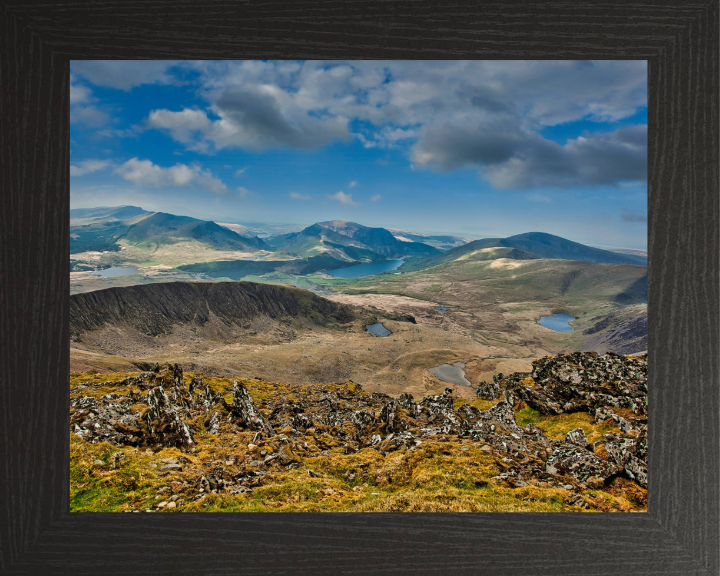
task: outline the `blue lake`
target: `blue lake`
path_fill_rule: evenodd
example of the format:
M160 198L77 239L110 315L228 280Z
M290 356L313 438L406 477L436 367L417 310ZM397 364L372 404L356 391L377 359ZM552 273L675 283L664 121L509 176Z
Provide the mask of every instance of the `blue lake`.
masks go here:
M437 310L444 311L450 310L450 309L454 307L436 307Z
M552 316L545 316L541 317L538 323L547 328L560 332L567 332L574 331L574 327L570 326L569 322L575 320L576 318L564 313L559 313Z
M117 277L137 273L137 267L113 267L103 270L99 270L91 273L94 275L102 277Z
M373 275L388 271L395 270L405 262L399 258L398 260L387 260L361 264L328 271L327 274L337 278L355 278Z
M439 379L444 382L466 386L471 386L471 383L466 379L464 369L465 363L461 362L456 362L452 364L443 364L429 369L429 371Z
M374 323L376 324L367 325L366 327L367 331L374 335L379 336L388 336L393 333L387 329L382 323Z

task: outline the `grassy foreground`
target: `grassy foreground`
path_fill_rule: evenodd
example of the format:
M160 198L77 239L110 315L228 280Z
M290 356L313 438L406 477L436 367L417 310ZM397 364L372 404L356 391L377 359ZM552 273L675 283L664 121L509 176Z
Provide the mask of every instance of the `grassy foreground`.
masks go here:
M89 442L71 434L70 447L70 510L76 512L158 511L167 512L270 512L530 512L591 511L646 511L647 491L625 478L617 477L601 489L583 491L582 502L570 497L570 492L531 478L525 487L511 488L504 481L492 479L504 470L502 459L485 445L451 435L435 436L410 449L401 449L385 454L371 446L349 454L337 440L321 430L306 430L305 437L295 441L292 455L301 465L291 470L269 468L259 483L246 492L234 494L202 487L201 476L211 471L234 472L249 455L256 460L277 453L282 447L281 439L273 438L253 444L254 433L223 421L219 434L209 434L200 421L195 423L195 446L187 451L167 447L141 448ZM587 413L542 416L528 407L516 412L518 424L532 423L544 430L549 437L560 438L573 428L582 427L591 442L616 429L605 423L596 425ZM260 411L267 415L266 401L282 395L290 400L300 388L256 380L242 380ZM232 380L189 373L185 377L200 376L214 389L231 400ZM108 380L108 374L80 373L71 375L71 389L82 383L100 383ZM82 395L100 397L110 393L127 393L129 388L110 385L84 388ZM182 470L162 471L163 462L181 462ZM477 399L471 403L484 411L496 402ZM110 378L116 382L139 373L115 373ZM323 385L328 390L353 387L354 383ZM455 409L468 401L456 399Z

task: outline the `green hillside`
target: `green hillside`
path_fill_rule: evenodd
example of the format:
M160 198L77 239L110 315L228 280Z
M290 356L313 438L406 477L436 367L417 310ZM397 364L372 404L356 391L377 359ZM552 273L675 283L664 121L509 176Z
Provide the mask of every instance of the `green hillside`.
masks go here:
M500 258L506 258L522 260L529 259L557 259L603 263L631 264L647 266L647 259L637 255L612 252L591 247L549 234L541 233L527 233L505 238L491 238L476 240L426 259L409 261L399 269L404 272L409 272L427 269L457 260L488 260Z
M220 226L213 222L204 221L193 218L158 212L130 227L123 237L126 242L142 247L149 248L172 244L186 240L195 240L219 250L239 250L254 251L268 248L264 241L255 237L251 238L242 236L227 228Z
M356 282L358 288L372 284L373 292L409 295L428 300L437 299L438 288L453 285L463 288L469 298L482 293L482 300L488 302L527 302L559 299L571 305L582 305L588 302L608 302L620 304L647 302L647 268L626 264L612 264L567 260L539 259L507 260L474 260L469 258L455 260L424 270L398 275L378 277Z
M647 265L647 259L637 255L617 253L591 247L553 235L539 232L530 232L509 237L502 240L502 245L519 249L533 253L542 258L577 260L605 263L618 263Z

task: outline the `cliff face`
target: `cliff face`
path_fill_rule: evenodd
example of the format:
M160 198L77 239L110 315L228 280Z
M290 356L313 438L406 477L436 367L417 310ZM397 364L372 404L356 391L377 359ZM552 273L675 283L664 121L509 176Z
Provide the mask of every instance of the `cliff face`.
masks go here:
M319 325L350 322L357 317L352 307L327 300L304 290L282 286L244 282L196 283L172 282L106 289L70 296L70 339L77 341L82 333L100 328L105 325L128 325L147 335L154 336L170 332L175 324L205 325L212 316L229 325L240 323L261 315L278 320L303 317Z

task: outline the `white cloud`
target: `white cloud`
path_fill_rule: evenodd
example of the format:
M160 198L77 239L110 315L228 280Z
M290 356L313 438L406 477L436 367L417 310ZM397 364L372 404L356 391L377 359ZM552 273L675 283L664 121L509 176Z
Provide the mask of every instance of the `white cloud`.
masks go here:
M235 172L235 176L240 176L245 173L246 169L247 168L241 168L243 169L239 169Z
M79 123L84 124L90 127L97 128L106 124L111 120L111 116L106 112L96 107L97 99L93 97L91 90L85 86L77 83L77 79L72 73L70 77L71 82L70 87L70 121L75 124Z
M287 146L302 149L314 149L334 141L348 139L347 118L340 116L327 116L319 117L307 114L285 114L273 90L252 90L239 87L223 90L212 109L219 116L219 120L210 120L204 111L185 109L179 112L167 110L153 110L148 117L148 125L152 127L167 130L174 139L197 151L208 151L210 143L217 149L237 147L253 150L262 150Z
M349 188L353 188L353 187L357 186L358 182L353 180L348 185Z
M380 146L384 148L392 148L396 147L397 142L416 138L418 134L417 130L411 129L394 128L387 126L380 131L378 138Z
M82 176L97 171L101 170L111 165L111 162L107 160L98 160L88 159L70 165L70 176Z
M167 168L163 168L154 164L148 160L140 160L136 158L132 158L117 168L114 172L138 186L156 188L170 186L176 186L180 187L189 186L210 190L215 193L222 194L227 192L227 187L223 182L213 176L209 171L203 170L197 165L191 166L180 164Z
M70 88L70 105L81 104L89 101L91 97L91 91L87 87L77 84L71 83Z
M358 206L360 205L352 200L352 194L346 194L342 191L340 191L332 195L328 195L328 198L335 200L345 205L350 206Z
M541 128L574 121L612 122L628 117L647 104L647 66L645 61L317 61L295 62L226 61L181 63L199 75L202 96L208 101L205 109L155 110L149 114L147 125L164 131L190 149L203 152L232 147L254 150L288 147L311 150L353 136L366 148L410 148L411 161L417 166L448 171L467 166L478 168L486 179L503 187L549 185L619 183L617 174L628 170L611 170L611 177L600 177L607 165L593 167L594 156L577 151L586 146L579 142L562 147L540 136ZM572 164L573 174L568 178L552 167L542 170L543 176L533 178L526 169L544 167L534 163L533 156L553 156L557 166ZM518 166L526 175L514 179L510 171ZM347 131L350 121L361 123L352 135ZM570 157L590 163L580 170ZM634 154L635 173L642 171L642 163ZM157 70L152 74L167 74L167 69ZM591 134L587 139L601 141Z
M376 202L382 198L383 197L379 194L375 194L371 198L370 197L371 201Z
M291 199L302 200L309 200L310 196L295 192L289 192L289 196Z
M165 84L174 83L176 79L167 71L177 63L176 61L160 60L111 60L107 61L99 60L77 60L71 62L71 69L73 73L82 76L92 84L110 87L127 91L136 86L143 84Z
M175 140L185 144L191 144L195 141L197 132L203 133L211 129L212 123L207 117L206 113L200 110L186 108L179 112L172 112L168 110L152 110L148 116L147 123L150 127L162 129L169 131Z
M242 186L237 188L238 191L241 198L245 198L249 195L253 194L254 193Z
M373 148L377 147L378 143L374 141L370 140L369 140L361 133L354 133L351 135L356 138L362 143L365 148Z

